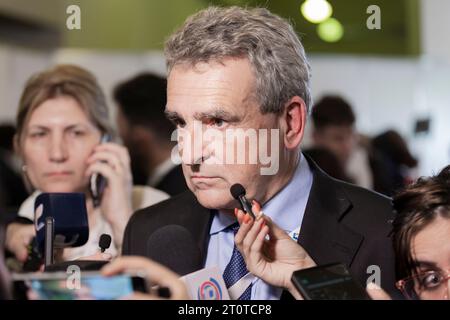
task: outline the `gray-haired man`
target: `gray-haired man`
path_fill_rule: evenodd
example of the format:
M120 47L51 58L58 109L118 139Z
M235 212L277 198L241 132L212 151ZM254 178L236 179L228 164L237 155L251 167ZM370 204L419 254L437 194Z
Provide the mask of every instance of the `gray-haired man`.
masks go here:
M306 250L317 264L341 262L347 265L356 279L365 285L373 265L379 267L382 286L389 291L393 288L394 280L393 252L389 236L392 211L389 199L363 189L332 179L321 171L313 162L302 155L300 148L311 103L310 84L310 71L302 44L289 23L265 9L219 8L211 7L189 17L183 26L167 41L165 51L169 71L166 114L177 125L180 151L184 175L190 191L156 205L137 212L129 222L125 235L123 254L147 255L147 238L161 227L172 224L181 225L189 231L198 246L202 260L197 267L219 266L227 279L230 265L241 265L235 260L234 225L236 220L232 210L239 205L229 192L232 184L239 183L245 187L248 199L257 199L263 206L264 213L289 234ZM255 277L240 298L245 299L278 299L287 292ZM244 154L245 161L235 161ZM172 254L167 247L167 255ZM180 261L186 258L180 255Z

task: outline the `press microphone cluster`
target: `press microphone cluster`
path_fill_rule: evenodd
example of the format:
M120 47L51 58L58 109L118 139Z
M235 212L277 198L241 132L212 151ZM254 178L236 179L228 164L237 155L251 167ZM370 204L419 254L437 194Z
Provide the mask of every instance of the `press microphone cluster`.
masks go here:
M193 238L190 232L182 226L173 224L161 228L155 231L147 240L146 253L147 257L167 267L173 271L183 276L181 279L185 284L190 298L196 300L229 300L230 296L223 279L221 272L218 267L212 267L199 269L203 264L199 246ZM234 184L230 189L232 196L238 200L243 211L255 217L251 208L251 204L245 196L246 192L244 187L240 184Z
M168 225L157 230L147 239L147 257L165 266L178 274L183 276L181 279L185 284L191 299L198 300L225 300L229 299L228 293L223 279L218 267L199 269L203 262L201 256L199 247L188 230L180 225Z
M83 193L42 193L35 199L35 216L34 223L36 231L36 237L32 239L28 249L29 249L27 260L23 266L23 271L27 272L36 271L44 264L45 266L45 271L65 271L68 265L76 264L83 270L99 270L106 262L102 261L80 260L54 263L54 249L61 249L69 247L78 247L83 245L88 241L89 235L89 230L87 212L85 197ZM102 253L111 246L111 236L106 234L102 234L99 240L99 246Z

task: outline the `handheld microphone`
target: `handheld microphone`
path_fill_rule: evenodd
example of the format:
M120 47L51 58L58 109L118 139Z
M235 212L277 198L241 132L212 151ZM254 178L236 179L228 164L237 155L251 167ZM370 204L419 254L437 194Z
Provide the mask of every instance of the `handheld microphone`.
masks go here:
M151 259L166 266L177 274L184 275L197 271L202 264L200 250L197 245L190 232L184 227L177 225L167 225L157 230L152 234L149 237L147 241L146 256Z
M230 192L233 197L234 198L239 201L242 210L247 213L254 219L255 219L255 215L253 212L251 208L252 206L245 196L246 192L245 188L240 184L238 183L233 185L232 185L230 189Z
M109 248L111 244L111 240L112 240L110 235L106 234L102 234L100 237L99 242L99 246L100 248L102 253L106 251L105 250Z

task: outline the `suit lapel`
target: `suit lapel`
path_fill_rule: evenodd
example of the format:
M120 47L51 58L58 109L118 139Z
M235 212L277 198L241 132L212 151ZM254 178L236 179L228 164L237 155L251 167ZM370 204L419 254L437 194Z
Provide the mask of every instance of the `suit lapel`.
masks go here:
M333 179L326 175L311 159L307 157L310 166L313 173L313 184L311 189L302 224L298 242L311 256L318 265L327 263L340 262L350 266L354 257L360 246L363 239L362 235L352 230L343 224L341 220L346 213L352 209L352 204L345 194L344 191L335 184Z
M210 210L200 205L193 193L189 192L191 194L191 198L188 205L189 214L185 216L187 217L185 224L186 228L190 231L200 250L202 265L199 266L199 269L203 268L207 253L208 246L210 235L210 229L214 216Z

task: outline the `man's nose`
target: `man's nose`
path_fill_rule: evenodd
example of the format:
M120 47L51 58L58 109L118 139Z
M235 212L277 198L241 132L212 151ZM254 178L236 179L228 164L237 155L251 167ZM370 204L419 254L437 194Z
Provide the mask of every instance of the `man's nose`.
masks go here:
M186 128L180 136L179 141L180 146L181 159L184 164L193 166L195 165L199 165L205 161L209 156L209 148L207 148L207 142L204 141L202 132L197 127L195 131L194 128Z

